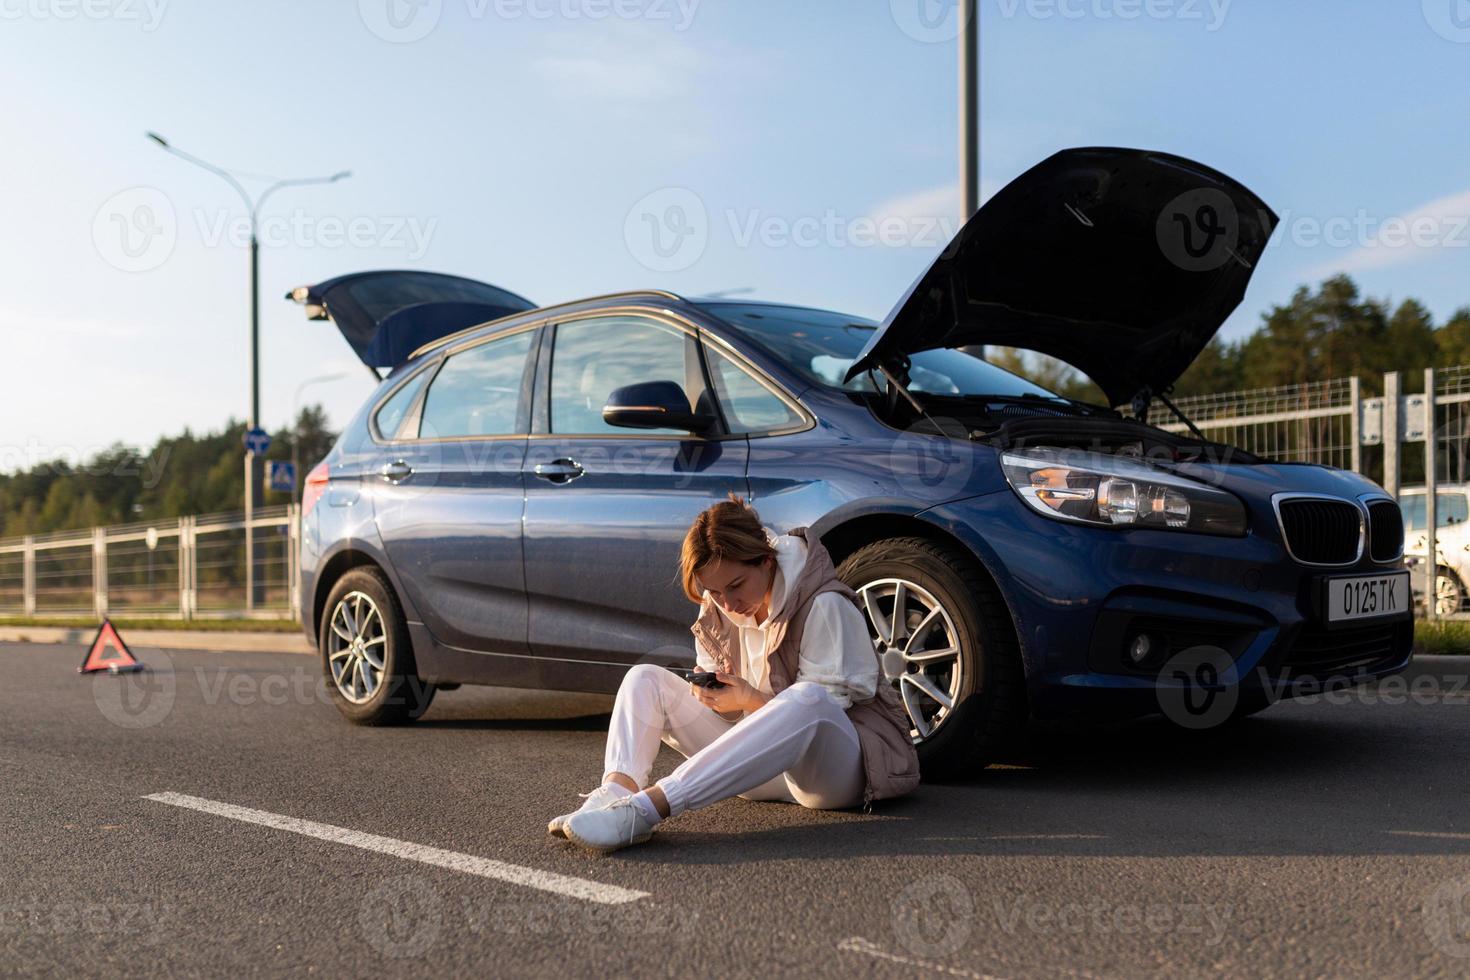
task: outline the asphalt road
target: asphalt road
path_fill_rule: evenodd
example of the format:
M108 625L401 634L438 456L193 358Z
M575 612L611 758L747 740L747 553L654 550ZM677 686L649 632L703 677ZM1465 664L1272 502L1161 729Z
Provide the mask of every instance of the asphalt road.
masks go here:
M962 784L933 785L864 813L806 811L795 805L732 800L667 821L650 843L600 857L545 833L548 816L573 808L598 777L610 698L468 688L442 694L419 725L396 729L352 728L318 695L314 659L292 655L140 650L150 675L79 676L80 647L0 644L0 974L509 975L1128 977L1143 975L1380 976L1470 973L1470 661L1420 662L1416 685L1273 709L1230 730L1183 734L1157 719L1101 728L1047 727L1023 754ZM656 776L680 759L664 748Z

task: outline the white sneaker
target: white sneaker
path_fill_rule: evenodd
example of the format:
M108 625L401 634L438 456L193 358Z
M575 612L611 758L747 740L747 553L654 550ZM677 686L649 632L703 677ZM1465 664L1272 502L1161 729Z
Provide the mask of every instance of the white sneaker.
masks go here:
M632 794L623 787L614 788L616 784L604 783L589 793L579 793L578 795L584 798L584 802L577 812L604 807L615 800ZM563 825L573 813L566 813L552 818L548 823L548 832L555 836L564 836Z
M586 847L604 852L612 851L628 845L647 841L652 835L654 827L630 796L618 799L601 808L581 810L569 816L563 825L564 835L569 839Z

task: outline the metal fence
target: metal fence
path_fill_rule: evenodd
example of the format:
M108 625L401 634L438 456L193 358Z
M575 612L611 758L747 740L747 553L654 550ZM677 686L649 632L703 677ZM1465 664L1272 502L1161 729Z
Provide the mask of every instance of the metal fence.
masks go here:
M39 617L127 615L137 617L184 619L231 618L299 618L300 608L296 587L299 557L299 505L259 508L248 522L241 512L183 517L166 522L145 522L0 540L0 615Z

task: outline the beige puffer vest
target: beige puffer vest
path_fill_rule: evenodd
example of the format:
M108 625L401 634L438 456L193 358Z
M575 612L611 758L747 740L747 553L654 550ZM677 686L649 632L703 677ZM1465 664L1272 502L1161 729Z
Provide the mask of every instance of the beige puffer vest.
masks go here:
M900 796L913 790L921 780L917 753L909 734L910 724L896 689L885 680L880 669L876 695L854 703L845 711L858 733L866 779L863 810L870 811L872 800ZM837 591L857 605L861 602L856 592L837 577L828 550L803 527L787 532L807 542L806 560L779 613L773 618L767 642L767 663L772 694L777 694L791 683L798 669L801 640L813 597L824 592ZM725 673L740 675L741 657L738 632L707 595L691 630Z

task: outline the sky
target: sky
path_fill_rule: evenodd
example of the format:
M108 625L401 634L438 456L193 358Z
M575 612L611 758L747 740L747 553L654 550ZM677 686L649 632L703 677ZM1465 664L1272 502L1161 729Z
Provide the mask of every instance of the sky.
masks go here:
M147 448L161 435L215 429L249 414L249 288L246 210L227 182L163 151L145 132L237 173L293 178L352 172L344 181L278 190L260 210L262 424L281 428L303 403L323 403L332 427L344 425L375 384L338 334L282 298L292 287L367 268L417 268L481 278L545 304L611 291L655 286L693 295L729 290L880 319L954 232L958 212L956 12L952 0L272 0L0 0L0 337L11 366L0 389L0 471L87 457L116 441ZM1440 322L1470 301L1470 0L981 0L981 169L985 194L1065 146L1114 145L1173 151L1241 179L1283 218L1244 302L1221 332L1243 337L1299 286L1348 270L1370 296L1424 301Z

